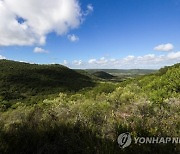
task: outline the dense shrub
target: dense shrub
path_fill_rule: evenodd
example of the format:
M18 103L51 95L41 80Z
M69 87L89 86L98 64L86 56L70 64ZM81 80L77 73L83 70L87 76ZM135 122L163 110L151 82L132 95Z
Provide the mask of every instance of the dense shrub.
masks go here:
M8 101L1 100L0 107L0 153L14 154L27 153L35 153L39 154L48 153L75 153L79 154L104 153L110 154L121 153L180 153L180 148L178 144L145 144L141 145L133 144L123 150L118 147L117 140L118 135L125 132L130 132L133 137L140 136L180 136L180 95L179 91L180 83L180 72L179 65L175 65L175 67L168 67L167 70L160 74L154 74L129 80L121 83L101 82L92 88L85 88L75 93L60 92L58 96L54 96L46 99L35 104L23 103L19 100L14 104L8 107Z

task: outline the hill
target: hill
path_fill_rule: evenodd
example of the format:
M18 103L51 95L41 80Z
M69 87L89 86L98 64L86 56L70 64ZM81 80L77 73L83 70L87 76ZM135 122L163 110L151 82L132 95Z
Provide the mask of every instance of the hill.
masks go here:
M110 74L119 76L122 75L144 75L153 73L157 72L157 70L149 69L87 69L84 71L90 72L88 73L93 73L102 71Z
M94 85L93 81L87 76L70 69L64 66L60 65L42 65L34 64L22 63L13 61L5 60L0 60L0 100L7 100L24 99L30 96L43 95L53 94L58 92L74 92L86 87L90 87Z
M114 76L110 74L103 71L97 71L99 72L95 72L91 74L99 78L104 79L113 79L114 77Z
M74 93L61 92L58 96L45 97L45 99L32 105L21 103L18 101L8 108L0 104L0 153L28 153L89 153L101 153L118 154L145 153L149 152L154 153L180 153L180 148L178 144L151 144L135 144L133 141L127 149L120 149L117 142L118 136L123 133L130 132L132 138L142 136L147 137L180 136L180 68L180 63L176 65L160 69L157 73L143 76L139 76L122 82L113 82L105 80L97 83L95 87L82 89ZM72 75L78 74L77 77L82 75L60 65L43 66L39 65L32 65L12 62L8 61L8 63L12 63L25 68L23 72L32 67L34 71L31 75L40 78L42 72L38 73L41 67L48 71L47 66L53 73L57 68L57 71L64 70L60 73L67 71ZM74 84L81 87L81 83L76 78L72 77ZM7 76L7 72L14 72L12 71L0 71ZM16 71L23 69L16 66ZM32 79L34 88L37 86ZM48 80L52 79L48 75ZM44 75L47 76L47 71ZM24 74L29 76L29 74Z
M157 103L161 103L165 101L166 99L171 98L179 98L180 94L180 63L179 63L172 66L167 66L163 68L160 69L157 73L139 77L140 78L136 78L132 83L138 86L142 93L145 93L150 101Z

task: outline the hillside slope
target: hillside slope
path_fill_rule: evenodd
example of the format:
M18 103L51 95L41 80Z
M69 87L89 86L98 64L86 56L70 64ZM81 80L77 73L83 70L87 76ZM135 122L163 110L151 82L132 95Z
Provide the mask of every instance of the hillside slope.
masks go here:
M23 63L12 61L4 60L0 60L0 100L10 100L17 99L15 98L21 99L25 98L29 96L33 96L39 94L43 95L56 93L57 92L73 91L77 91L83 88L93 86L94 84L90 78L77 72L66 67L61 65L42 65Z
M86 69L87 72L92 73L98 72L101 71L111 74L120 75L142 75L151 74L157 72L157 70L147 69Z
M99 72L95 72L91 75L93 75L99 78L104 79L110 79L114 78L114 76L110 74L103 71L97 71Z
M84 89L75 93L59 93L58 96L47 98L32 105L21 103L18 101L8 108L0 104L0 153L28 153L77 153L81 154L88 153L101 153L116 154L120 153L124 154L141 153L155 153L180 154L180 149L179 144L171 144L170 142L167 144L135 144L133 141L130 146L122 151L119 147L117 141L119 135L125 132L129 132L132 138L140 136L153 137L180 136L180 64L169 67L165 67L155 74L141 76L118 83L106 81L100 82L94 87Z
M140 92L140 91L146 94L149 100L150 100L153 102L160 103L165 101L166 99L180 96L180 63L179 63L172 66L167 66L163 68L160 69L157 73L140 77L131 82L131 84L134 84L134 87L131 89L135 89L136 87L136 85L139 89L139 94Z

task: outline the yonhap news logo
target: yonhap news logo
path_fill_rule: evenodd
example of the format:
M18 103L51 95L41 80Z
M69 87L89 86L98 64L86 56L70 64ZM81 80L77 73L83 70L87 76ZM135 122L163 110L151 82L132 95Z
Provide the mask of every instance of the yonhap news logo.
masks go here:
M129 146L130 145L132 141L131 136L129 132L121 134L120 134L118 138L118 143L120 147L120 148L124 148Z
M169 143L176 144L180 144L180 137L136 137L132 138L131 134L128 132L124 133L123 133L119 135L117 141L119 145L120 148L125 148L131 145L132 142L134 142L134 144L165 144Z

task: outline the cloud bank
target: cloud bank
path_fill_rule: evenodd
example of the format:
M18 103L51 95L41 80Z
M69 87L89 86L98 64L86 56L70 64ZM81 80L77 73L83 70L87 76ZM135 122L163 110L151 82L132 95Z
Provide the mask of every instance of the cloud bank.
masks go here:
M149 54L141 56L136 56L130 55L126 57L117 59L107 58L103 57L99 59L92 58L87 61L77 60L75 60L71 63L69 63L63 64L69 66L67 67L76 68L101 68L120 69L134 69L132 68L139 69L158 69L167 65L172 65L176 63L180 62L180 51L176 52L171 52L165 55L161 55Z
M45 44L46 40L47 34L54 32L59 35L62 35L66 33L71 29L77 28L82 22L83 14L79 5L78 0L0 0L0 46L4 46L17 45L21 46L26 45L32 45L36 44L41 45ZM93 9L92 5L88 5L88 12L92 11Z

